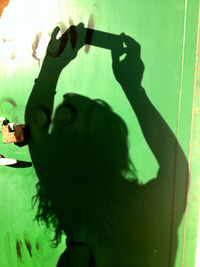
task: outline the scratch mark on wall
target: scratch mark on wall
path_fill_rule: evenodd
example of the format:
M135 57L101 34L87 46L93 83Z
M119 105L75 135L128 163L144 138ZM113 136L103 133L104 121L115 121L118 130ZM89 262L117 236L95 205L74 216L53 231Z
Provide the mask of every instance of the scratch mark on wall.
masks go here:
M22 241L20 240L16 240L16 248L17 256L20 260L22 263L22 252L21 254Z
M32 248L30 242L29 241L25 239L24 241L25 241L26 246L29 253L30 257L32 257L32 251L31 253Z
M37 34L36 35L32 43L32 51L33 49L32 57L38 61L38 64L40 68L40 60L37 56L37 48L38 48L42 33L41 31Z
M38 240L36 240L36 249L39 250L40 249L40 245Z
M11 98L3 98L3 99L0 104L2 104L6 102L11 103L9 104L13 105L13 107L17 107L17 105L15 101Z
M69 22L70 26L74 25L74 23L72 17L69 17Z
M13 41L15 39L7 39L4 37L1 38L4 44L7 42Z
M10 55L10 59L13 60L16 58L16 54L14 50Z
M91 14L89 18L88 24L87 28L94 29L94 18L92 14ZM90 45L88 44L86 44L85 47L85 53L87 54L88 53L90 49Z
M61 35L65 33L64 32L67 30L67 26L65 22L64 21L60 21L58 24L58 25L60 29Z

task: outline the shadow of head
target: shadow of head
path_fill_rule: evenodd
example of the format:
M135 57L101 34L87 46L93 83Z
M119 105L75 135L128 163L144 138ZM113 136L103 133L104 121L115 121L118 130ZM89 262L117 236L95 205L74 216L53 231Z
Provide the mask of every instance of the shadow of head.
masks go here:
M60 169L69 167L73 174L74 175L90 176L105 175L107 173L114 176L123 174L130 169L130 164L127 141L128 135L128 130L126 124L120 116L113 112L110 106L105 102L101 100L91 100L90 98L80 95L70 93L65 95L64 96L64 100L57 108L52 121L51 136L53 147L57 160L56 164L60 165Z
M128 130L126 125L120 116L113 112L110 106L105 102L101 100L92 100L87 97L75 94L66 94L63 101L56 109L53 117L50 134L50 151L46 158L48 168L45 168L45 174L42 167L39 173L46 178L37 184L37 194L34 199L39 201L38 211L36 219L45 221L47 225L52 223L56 230L55 240L58 245L62 232L63 225L67 229L65 224L62 220L70 216L72 225L70 224L69 219L67 224L69 229L73 228L78 222L73 216L83 209L82 204L86 209L87 203L86 198L90 199L89 203L96 202L100 192L104 192L104 189L112 188L114 184L119 187L124 177L131 178L136 178L133 166L129 158L128 145L127 141L128 135ZM110 202L109 197L103 193L104 202Z

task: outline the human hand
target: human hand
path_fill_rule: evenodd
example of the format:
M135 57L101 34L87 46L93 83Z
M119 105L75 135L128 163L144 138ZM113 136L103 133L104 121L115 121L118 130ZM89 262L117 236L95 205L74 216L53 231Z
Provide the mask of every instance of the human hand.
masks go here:
M62 69L72 60L75 58L79 50L84 44L84 25L81 23L77 26L72 25L60 38L56 38L59 32L59 27L56 27L53 31L47 49L47 53L46 58L48 58L48 61L52 61L54 65Z
M123 49L115 49L111 51L112 57L112 64L113 72L117 81L119 82L123 89L124 90L128 89L129 88L140 88L144 70L144 65L140 57L140 45L133 39L131 37L124 34L121 34L122 42L127 46ZM125 54L125 58L121 60L120 61L120 57Z

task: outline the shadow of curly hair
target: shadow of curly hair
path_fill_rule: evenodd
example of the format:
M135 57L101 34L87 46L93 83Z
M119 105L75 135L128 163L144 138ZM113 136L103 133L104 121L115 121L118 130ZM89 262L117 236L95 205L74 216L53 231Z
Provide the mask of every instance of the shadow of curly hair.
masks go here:
M102 100L97 99L91 101L90 118L85 130L86 132L84 136L78 141L73 142L70 138L66 140L70 141L58 147L59 153L61 153L60 160L65 159L60 164L60 169L65 168L66 170L65 161L70 163L70 170L67 172L67 176L72 178L77 175L81 175L85 177L90 176L94 177L100 181L112 184L113 179L119 179L124 178L136 181L137 177L135 168L129 157L128 140L128 130L126 124L120 116L113 112L110 106ZM52 246L55 247L60 243L63 232L63 223L61 218L60 218L56 202L56 198L60 195L60 190L55 183L50 183L51 187L43 184L39 181L36 186L37 194L32 199L32 208L38 203L37 213L35 219L39 222L45 223L48 228L53 228L55 231L55 235L52 241ZM65 179L61 179L59 187L65 187ZM62 155L61 149L64 151L74 151L69 155L63 151ZM53 135L55 126L53 125L51 134ZM63 177L66 176L66 172L63 171ZM81 172L76 171L78 166Z

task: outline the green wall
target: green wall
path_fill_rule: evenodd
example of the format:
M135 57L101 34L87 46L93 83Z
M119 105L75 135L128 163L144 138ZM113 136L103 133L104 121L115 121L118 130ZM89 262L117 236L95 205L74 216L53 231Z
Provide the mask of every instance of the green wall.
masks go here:
M53 1L25 1L18 2L13 0L5 10L0 20L0 116L5 116L13 122L24 123L24 109L34 81L40 70L38 63L32 56L32 43L37 33L41 31L42 35L38 48L38 56L42 60L48 40L48 35L56 24L69 26L69 18L76 24L83 22L87 27L88 23L96 29L117 34L123 32L131 36L141 44L141 54L145 67L144 79L142 83L150 99L164 118L178 139L188 159L191 166L193 166L193 151L191 145L191 128L195 74L195 67L199 0L173 0L119 0L111 1L101 0L91 1L87 0ZM49 239L53 234L43 226L39 226L33 220L36 210L31 210L31 198L36 192L35 185L37 179L33 168L12 168L0 165L0 214L1 218L0 237L0 266L4 267L27 266L55 266L57 260L64 247L64 239L59 247L55 249L50 247ZM122 116L128 125L131 156L138 172L139 180L144 183L157 176L158 165L145 141L135 116L112 72L110 51L91 46L87 54L83 48L76 59L63 72L58 83L57 90L56 103L60 102L65 92L75 92L95 98L100 98L108 102L118 114ZM175 266L195 266L199 203L198 196L200 184L197 182L199 170L197 162L196 170L192 169L187 214L183 219L179 231L179 243L177 257ZM20 148L12 144L4 144L0 142L0 153L9 158L15 158L19 160L30 161L27 147ZM22 244L22 263L17 256L16 241ZM32 246L32 258L28 251L28 241ZM3 42L2 38L6 38L8 42ZM16 106L12 104L11 99L15 101ZM14 59L9 57L14 54Z

